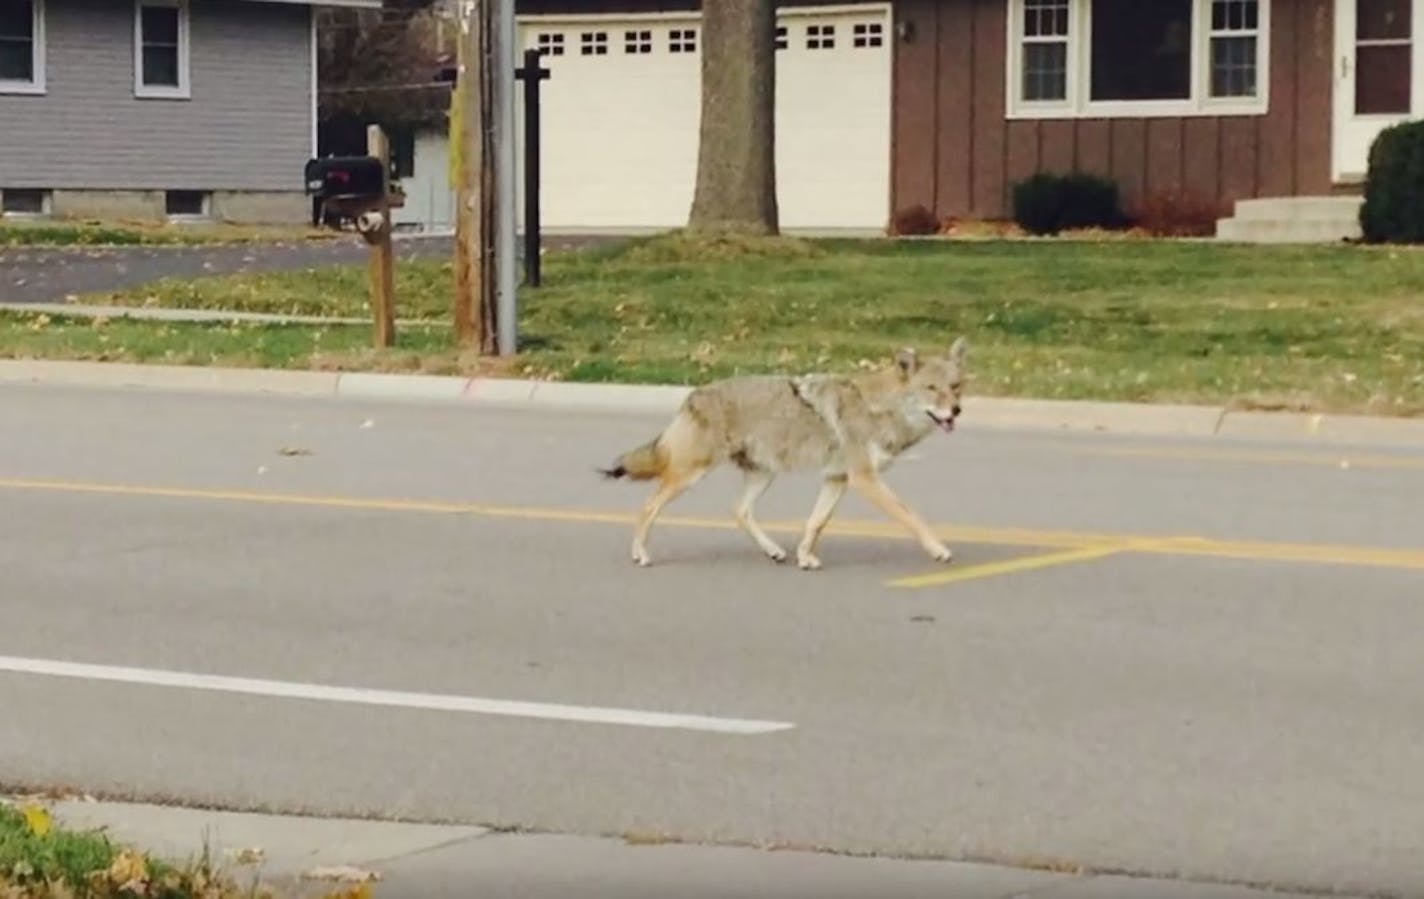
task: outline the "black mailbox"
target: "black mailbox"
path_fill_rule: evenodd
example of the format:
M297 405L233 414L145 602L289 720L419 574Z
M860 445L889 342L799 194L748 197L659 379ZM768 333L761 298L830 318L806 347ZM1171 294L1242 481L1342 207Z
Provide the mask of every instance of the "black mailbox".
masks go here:
M385 184L380 159L368 156L311 158L306 164L305 171L306 193L323 199L336 198L377 198L382 195Z

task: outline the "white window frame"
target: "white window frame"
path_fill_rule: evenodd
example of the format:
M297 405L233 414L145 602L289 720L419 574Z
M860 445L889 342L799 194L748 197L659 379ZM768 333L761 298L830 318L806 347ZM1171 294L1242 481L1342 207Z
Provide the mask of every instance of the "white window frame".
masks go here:
M1091 70L1092 0L1070 0L1066 98L1061 101L1023 100L1023 57L1025 14L1025 0L1009 0L1007 35L1006 111L1008 119L1140 118L1264 115L1269 107L1270 63L1270 0L1258 1L1257 42L1257 96L1211 98L1210 48L1212 35L1212 0L1193 0L1191 73L1192 97L1186 100L1095 101L1090 98ZM1246 37L1250 32L1237 32Z
M1077 93L1078 67L1075 63L1080 29L1080 13L1078 0L1069 0L1068 31L1065 39L1037 37L1030 38L1025 35L1026 7L1024 0L1012 0L1010 20L1010 68L1009 72L1011 111L1016 111L1024 117L1041 118L1061 114ZM1024 100L1024 46L1031 43L1040 44L1060 43L1066 41L1065 100Z
M189 62L191 42L190 37L190 14L188 0L134 0L134 86L135 96L142 99L156 99L187 100L191 98L190 70ZM146 85L143 81L143 53L142 10L146 7L167 7L178 9L178 72L179 82L178 87Z
M46 93L46 73L45 0L33 0L32 9L32 57L33 77L29 80L0 79L0 94L23 95L40 95Z

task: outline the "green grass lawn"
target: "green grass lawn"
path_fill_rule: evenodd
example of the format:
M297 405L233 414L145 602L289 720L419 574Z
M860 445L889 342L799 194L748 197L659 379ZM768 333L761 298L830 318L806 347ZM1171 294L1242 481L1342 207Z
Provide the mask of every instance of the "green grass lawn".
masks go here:
M798 241L705 243L674 236L633 242L623 247L549 254L543 288L521 292L523 353L511 370L576 380L694 383L737 372L843 370L884 360L898 347L946 348L959 333L971 338L972 391L984 395L1198 402L1404 414L1424 413L1424 252L1398 248L1328 247L1238 247L1197 242L1111 241ZM399 316L433 319L431 326L403 329L398 351L370 353L367 327L180 326L112 322L101 326L0 318L0 353L224 364L474 371L480 362L452 351L447 321L452 279L448 263L403 263L398 272ZM367 315L363 266L293 273L231 276L153 285L114 296L81 297L81 301L271 312Z
M210 859L200 858L180 868L154 859L130 847L113 842L103 832L70 830L56 825L45 807L28 803L22 807L0 801L0 896L10 899L126 899L141 896L170 899L273 899L273 891L246 878L240 884L233 875L216 868ZM369 889L327 890L325 899L369 899L373 894Z

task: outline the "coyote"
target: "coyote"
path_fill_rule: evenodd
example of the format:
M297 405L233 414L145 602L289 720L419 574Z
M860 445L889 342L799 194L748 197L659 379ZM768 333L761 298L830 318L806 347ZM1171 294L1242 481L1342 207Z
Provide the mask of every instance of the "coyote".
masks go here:
M934 560L949 563L953 554L879 476L898 456L937 429L952 433L959 415L968 343L960 336L946 353L921 360L914 349L900 350L892 367L852 375L742 376L716 382L693 390L669 425L653 440L619 457L603 474L610 479L659 480L659 487L643 506L636 522L631 548L632 560L642 567L652 564L646 545L653 522L663 508L717 466L730 461L744 473L744 487L735 506L735 519L768 557L780 564L788 555L757 523L753 506L779 473L806 469L819 470L824 481L797 548L797 563L805 571L821 569L816 543L849 485L910 531Z

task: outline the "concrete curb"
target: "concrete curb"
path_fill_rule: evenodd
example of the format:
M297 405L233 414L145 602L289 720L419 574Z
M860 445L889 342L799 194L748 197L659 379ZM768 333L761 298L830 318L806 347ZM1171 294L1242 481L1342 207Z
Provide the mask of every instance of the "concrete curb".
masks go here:
M116 363L34 360L0 360L0 384L11 383L43 384L78 387L151 389L160 391L281 395L297 397L336 397L338 378L337 373L259 369L233 369L213 367L144 365Z
M450 403L472 406L672 415L692 388L681 386L594 384L508 379L350 372L293 371L36 360L0 360L0 384L33 384L292 397ZM1242 411L1210 406L1164 405L973 397L965 401L966 426L983 429L1110 433L1124 435L1274 439L1424 448L1424 419Z

